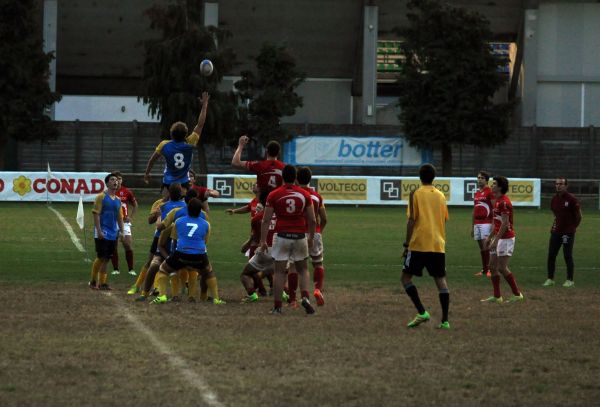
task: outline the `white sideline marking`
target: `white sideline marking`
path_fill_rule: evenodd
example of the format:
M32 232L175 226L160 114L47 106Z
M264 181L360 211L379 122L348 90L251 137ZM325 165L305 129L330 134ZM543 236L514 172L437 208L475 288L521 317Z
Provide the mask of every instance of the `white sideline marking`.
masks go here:
M104 294L113 299L121 312L139 332L145 335L160 353L167 357L167 359L171 365L182 373L184 378L194 387L199 391L204 402L210 406L220 407L224 406L217 398L216 394L211 390L202 377L192 370L187 367L187 363L180 357L172 351L149 329L138 319L131 313L127 309L118 298L110 293L106 292Z
M79 240L68 221L56 210L50 206L48 206L48 209L55 213L58 218L64 226L68 233L72 241L75 246L80 252L85 253L85 250L81 244Z

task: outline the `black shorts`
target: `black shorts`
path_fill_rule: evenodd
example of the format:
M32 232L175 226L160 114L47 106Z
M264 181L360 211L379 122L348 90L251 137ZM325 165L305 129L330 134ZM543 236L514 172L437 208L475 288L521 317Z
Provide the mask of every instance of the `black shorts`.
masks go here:
M446 273L445 264L445 253L409 251L405 260L403 272L416 276L422 276L422 271L425 267L430 275L430 276L438 278L445 277Z
M98 258L110 259L113 255L117 246L117 240L113 240L101 239L95 238L95 248Z
M203 271L208 268L209 264L208 258L206 254L188 254L176 251L166 259L167 266L168 265L175 270L179 270L186 267L189 267Z

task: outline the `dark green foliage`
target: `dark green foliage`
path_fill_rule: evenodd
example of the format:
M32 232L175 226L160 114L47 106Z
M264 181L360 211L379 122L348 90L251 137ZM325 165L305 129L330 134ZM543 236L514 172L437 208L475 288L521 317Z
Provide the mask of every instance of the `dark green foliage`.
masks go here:
M263 142L273 139L279 139L283 132L279 123L281 117L293 115L297 107L302 107L302 98L295 91L305 78L305 74L296 70L296 62L292 55L287 51L285 46L264 43L259 54L255 59L256 63L256 72L248 71L243 71L241 80L235 83L235 87L239 90L239 95L242 101L249 101L249 104L241 109L240 119L242 120L242 126L248 129L249 134Z
M234 137L236 132L235 123L236 108L235 95L217 91L218 84L222 79L224 73L230 71L235 59L232 49L221 47L228 35L225 31L212 27L203 27L202 22L202 2L193 2L178 0L172 0L166 5L155 5L145 12L151 21L150 28L160 32L159 38L145 42L146 51L143 76L144 88L140 98L149 105L149 113L160 118L164 137L169 138L169 126L176 121L186 122L190 130L195 126L201 106L198 99L203 91L208 91L211 97L206 122L202 136L202 142L212 142L228 137ZM201 76L199 66L202 59L210 59L214 67L213 75L207 77ZM218 49L215 40L221 45Z
M61 99L58 94L50 90L48 80L50 73L49 64L54 57L53 53L43 53L42 29L34 13L36 1L32 0L0 0L0 79L0 170L4 165L4 149L10 137L27 142L38 140L48 140L58 136L58 131L49 117L44 114L46 108Z
M399 61L402 73L398 80L400 91L399 104L402 110L400 116L405 134L411 144L423 148L442 148L445 176L451 169L451 145L466 144L480 146L490 146L503 143L509 135L509 124L511 105L507 103L494 104L492 100L495 93L508 79L497 71L498 66L507 62L493 54L488 42L493 38L488 21L479 14L443 4L436 0L411 0L408 5L408 26L396 30L403 40L401 50L406 59Z

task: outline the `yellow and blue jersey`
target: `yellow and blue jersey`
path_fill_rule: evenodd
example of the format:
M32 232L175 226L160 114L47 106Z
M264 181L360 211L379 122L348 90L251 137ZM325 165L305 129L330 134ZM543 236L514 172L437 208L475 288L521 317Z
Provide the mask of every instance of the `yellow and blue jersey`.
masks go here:
M162 220L166 219L168 214L174 209L179 208L186 208L186 203L182 200L178 201L174 201L168 200L170 201L165 202L160 205L161 217ZM159 237L160 235L160 231L156 230L154 237Z
M171 235L172 239L177 240L176 251L187 254L206 254L206 245L210 232L210 226L208 222L200 217L183 216L176 221Z
M156 148L156 152L162 154L165 159L165 167L163 177L163 183L169 185L173 183L184 183L189 182L188 172L193 158L193 152L200 136L194 132L187 137L185 141L178 142L173 140L166 140L161 142Z
M106 240L117 240L119 232L118 219L122 220L122 210L120 198L116 196L112 197L105 191L97 195L92 212L99 215L101 229ZM94 237L97 238L97 231L94 227Z

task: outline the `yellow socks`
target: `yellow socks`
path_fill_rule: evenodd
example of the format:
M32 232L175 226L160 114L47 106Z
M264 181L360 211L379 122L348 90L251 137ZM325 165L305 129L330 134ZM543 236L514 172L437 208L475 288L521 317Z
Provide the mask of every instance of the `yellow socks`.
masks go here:
M107 283L107 278L108 274L105 272L99 274L100 276L100 284L102 285Z
M98 283L98 275L101 264L101 260L98 258L96 258L93 263L92 266L91 277L91 281Z
M198 272L194 271L189 271L188 276L188 297L191 298L197 298L198 292Z
M177 273L174 273L169 276L171 284L171 295L174 296L180 296L181 292L180 278L179 277ZM158 289L161 293L162 296L163 292Z
M155 284L157 287L161 296L166 295L167 291L168 277L165 273L161 272L158 272L155 279Z
M182 287L184 287L186 283L189 283L189 269L187 268L183 268L178 272Z
M208 290L213 299L219 299L218 291L217 278L215 277L211 277L206 280L206 281L208 288Z
M142 268L139 274L135 283L135 286L139 288L143 285L147 274L148 269L148 265L146 263Z

